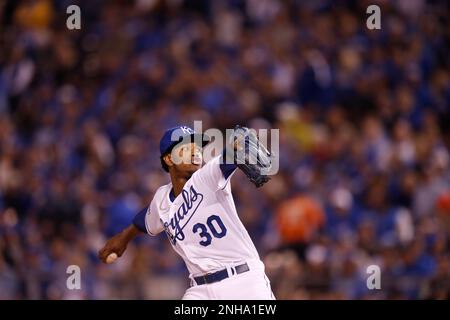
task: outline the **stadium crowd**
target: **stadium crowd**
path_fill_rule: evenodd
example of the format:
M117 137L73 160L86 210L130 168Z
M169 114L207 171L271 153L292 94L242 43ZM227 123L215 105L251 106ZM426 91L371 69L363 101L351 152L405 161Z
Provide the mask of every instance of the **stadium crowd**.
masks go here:
M1 2L0 13L0 299L179 299L188 285L187 272L181 259L176 256L164 235L139 237L116 264L103 265L96 254L107 238L128 225L139 210L148 204L157 188L169 180L159 163L158 142L166 127L202 120L203 128L225 129L240 123L255 128L280 129L280 172L263 188L256 190L239 171L231 181L238 212L264 260L277 299L450 299L450 123L449 6L447 1L402 0L378 2L382 10L381 31L366 28L366 7L374 1L311 1L241 0L219 1L196 0L74 1L26 0ZM77 2L81 9L81 30L68 30L66 7ZM67 290L67 266L78 265L82 274L81 290ZM381 289L369 290L367 267L374 264L381 268Z

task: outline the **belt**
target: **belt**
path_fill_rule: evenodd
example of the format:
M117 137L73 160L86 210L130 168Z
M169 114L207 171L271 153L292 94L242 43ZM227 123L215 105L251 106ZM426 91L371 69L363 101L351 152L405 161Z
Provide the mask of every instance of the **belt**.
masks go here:
M202 275L203 276L194 277L194 279L197 285L209 284L223 280L229 277L229 275L227 270L226 268L224 269L213 273ZM248 265L249 264L245 263L231 268L232 275L237 274L235 275L240 274L246 272L250 270Z

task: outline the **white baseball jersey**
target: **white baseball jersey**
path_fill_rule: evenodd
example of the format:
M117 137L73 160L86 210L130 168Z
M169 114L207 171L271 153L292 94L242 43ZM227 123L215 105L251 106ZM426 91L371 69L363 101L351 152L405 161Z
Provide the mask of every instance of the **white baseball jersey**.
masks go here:
M151 235L155 235L165 230L168 237L174 249L184 260L190 273L190 277L200 275L222 269L228 265L235 264L240 262L260 260L258 253L247 231L238 217L231 192L230 179L234 172L226 180L219 166L222 155L216 157L194 173L184 186L182 192L172 202L169 195L173 185L170 183L159 188L155 194L147 211L145 221L147 232Z

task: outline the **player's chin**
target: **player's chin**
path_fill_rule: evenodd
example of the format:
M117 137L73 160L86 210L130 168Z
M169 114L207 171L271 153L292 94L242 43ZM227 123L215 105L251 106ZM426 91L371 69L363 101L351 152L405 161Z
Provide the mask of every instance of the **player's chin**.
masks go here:
M203 162L201 158L193 158L191 161L190 165L194 168L198 169L201 168Z
M201 168L201 163L192 163L188 165L189 169L194 171L194 172Z
M191 175L199 169L201 168L201 164L191 163L187 164L183 164L182 166L182 170L190 175Z

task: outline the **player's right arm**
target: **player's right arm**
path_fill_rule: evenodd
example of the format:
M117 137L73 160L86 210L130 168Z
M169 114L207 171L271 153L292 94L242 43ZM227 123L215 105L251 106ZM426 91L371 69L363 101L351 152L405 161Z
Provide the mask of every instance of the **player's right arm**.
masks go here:
M111 253L116 253L118 257L122 256L126 249L129 242L133 240L137 235L142 234L142 231L137 228L134 223L126 228L125 229L108 240L104 246L99 252L98 255L101 261L105 263L107 262L107 258Z
M136 214L131 224L121 232L117 234L107 241L103 248L99 251L98 255L101 261L107 263L107 257L112 253L116 253L118 257L122 256L126 249L129 242L133 240L137 236L144 233L151 235L156 235L164 229L159 217L155 200L153 199L149 207L144 208Z

